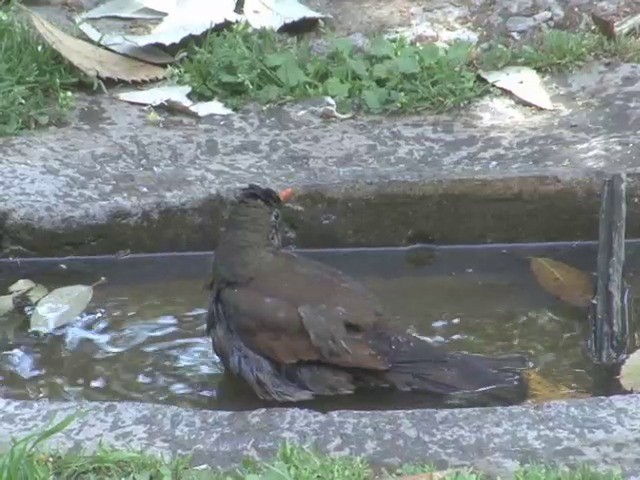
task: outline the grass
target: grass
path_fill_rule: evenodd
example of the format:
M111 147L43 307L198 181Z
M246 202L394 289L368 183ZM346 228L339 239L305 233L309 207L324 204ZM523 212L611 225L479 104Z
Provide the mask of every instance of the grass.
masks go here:
M27 130L56 123L63 119L72 106L72 88L78 81L78 76L53 49L42 45L31 29L19 16L14 5L0 7L0 136L11 135L22 130Z
M41 432L34 433L14 442L7 451L0 452L0 480L214 480L347 480L398 479L403 476L434 472L429 465L412 465L403 467L395 472L374 473L368 463L361 459L353 457L332 457L318 454L308 449L284 443L272 461L264 463L247 462L242 468L232 472L225 473L190 467L190 458L180 458L168 461L162 458L138 452L125 452L101 447L94 455L72 454L58 455L42 449L45 442L68 427L79 415L71 415ZM575 469L552 468L539 465L524 468L515 473L514 480L622 480L623 476L614 472L599 472L586 466ZM467 471L428 475L423 480L480 480L484 477L480 473Z
M198 45L192 44L188 49L186 59L176 72L178 81L192 86L195 94L202 100L217 98L236 108L250 101L267 104L318 96L331 96L343 108L375 113L426 110L440 112L463 105L489 92L490 88L476 75L479 69L491 70L510 65L525 65L542 72L571 70L595 58L611 57L632 61L640 60L640 42L627 38L611 43L600 35L553 30L540 34L531 45L523 46L509 46L495 42L483 50L464 42L454 43L444 50L433 44L421 46L412 45L403 40L391 40L375 36L366 49L357 49L349 39L332 38L325 56L314 55L308 42L275 34L269 31L253 31L242 24L223 32L213 33Z
M509 65L526 65L543 72L571 70L592 59L613 58L628 61L640 61L640 41L628 38L609 43L602 35L551 30L540 34L529 46L519 46L496 42L483 49L460 41L444 49L432 44L416 46L403 41L374 37L366 49L357 49L349 39L329 38L327 52L321 55L314 54L308 41L275 33L268 30L251 30L245 25L237 25L224 31L208 34L201 43L188 45L185 59L173 69L174 80L192 86L196 98L203 100L218 99L237 109L252 101L265 105L318 96L332 96L343 110L359 110L372 113L407 112L425 110L440 112L463 105L493 90L476 75L479 69L496 69ZM14 5L0 7L0 136L59 122L72 106L72 90L82 77L54 51L43 44L20 18Z

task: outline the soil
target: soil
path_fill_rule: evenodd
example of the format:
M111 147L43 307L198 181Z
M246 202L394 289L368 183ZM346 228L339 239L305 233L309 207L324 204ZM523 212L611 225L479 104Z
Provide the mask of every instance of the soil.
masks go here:
M316 11L331 15L332 19L328 23L330 28L340 35L367 34L398 31L444 41L460 38L486 41L506 34L519 39L541 28L558 28L570 30L586 30L594 28L589 14L595 11L607 18L617 20L640 12L640 0L609 0L597 2L586 0L349 0L301 0L305 4ZM104 2L100 0L27 0L25 4L47 9L59 10L58 16L63 10L69 16Z

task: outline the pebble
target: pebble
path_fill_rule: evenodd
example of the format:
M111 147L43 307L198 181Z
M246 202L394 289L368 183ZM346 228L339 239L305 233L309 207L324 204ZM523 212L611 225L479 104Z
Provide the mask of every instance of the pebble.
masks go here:
M548 11L543 11L533 16L533 19L538 23L544 23L552 19L554 17L553 16L552 12Z
M537 24L536 20L532 17L518 16L513 16L506 20L506 27L508 31L513 32L525 32L533 27Z

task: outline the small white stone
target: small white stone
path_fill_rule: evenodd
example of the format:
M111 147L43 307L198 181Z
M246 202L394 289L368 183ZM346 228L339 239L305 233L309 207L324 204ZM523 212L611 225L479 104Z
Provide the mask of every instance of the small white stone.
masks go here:
M508 31L513 32L524 32L530 29L536 25L536 21L531 17L518 16L514 16L509 18L506 22L506 27Z
M544 23L552 19L553 16L552 12L548 11L543 11L533 16L533 19L538 23Z

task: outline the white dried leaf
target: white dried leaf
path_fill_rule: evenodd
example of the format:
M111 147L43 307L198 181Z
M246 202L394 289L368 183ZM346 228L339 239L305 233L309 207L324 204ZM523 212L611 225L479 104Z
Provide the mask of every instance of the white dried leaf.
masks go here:
M34 304L38 303L38 302L48 294L48 289L44 286L40 284L37 284L26 293L27 298Z
M155 65L151 65L104 49L83 40L70 36L42 18L37 14L23 7L29 15L34 26L44 41L57 51L68 61L88 76L132 82L159 80L167 74L167 70Z
M4 315L14 310L13 299L14 295L3 295L5 296L0 296L0 316Z
M20 293L25 292L36 286L35 282L31 280L27 279L21 279L12 284L7 290L12 293Z
M75 320L85 309L91 300L93 293L93 287L84 285L73 285L55 289L39 301L32 314L30 320L30 330L43 333L47 333L59 327L67 324Z
M217 100L194 103L188 98L188 94L192 91L190 86L167 85L148 89L123 92L116 95L120 100L138 104L154 106L164 105L185 113L191 113L196 115L202 117L214 114L219 115L226 115L233 114L233 111Z
M640 350L637 350L628 357L621 368L619 376L619 380L622 386L627 390L636 392L640 392Z
M520 99L529 104L544 109L555 109L550 97L546 91L539 76L536 71L528 67L516 66L509 66L497 71L480 71L479 75L489 83L497 87L508 91Z
M200 117L204 117L210 115L230 115L235 112L227 107L221 102L217 100L213 100L206 102L200 102L192 104L188 109L195 114Z

